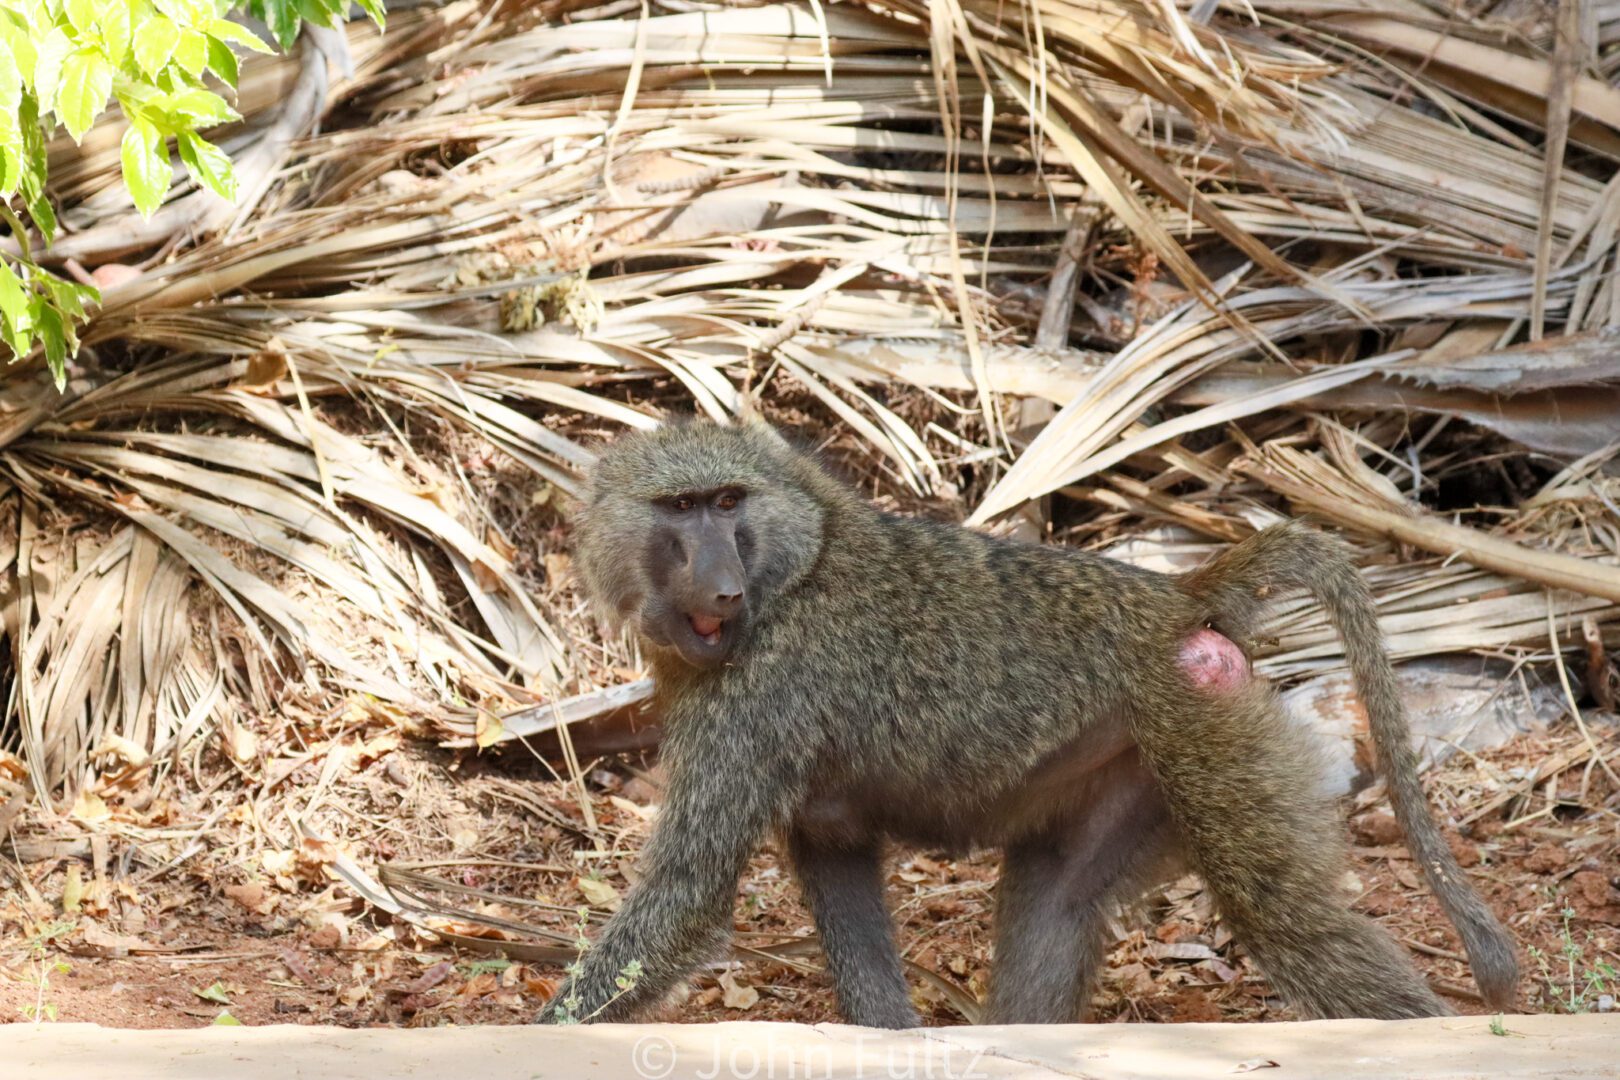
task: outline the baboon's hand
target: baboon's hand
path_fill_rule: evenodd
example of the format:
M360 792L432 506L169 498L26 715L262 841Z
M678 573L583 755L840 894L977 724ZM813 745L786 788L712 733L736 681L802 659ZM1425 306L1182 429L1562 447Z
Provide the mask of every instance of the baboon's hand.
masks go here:
M540 1024L558 1024L569 1022L569 1018L565 1015L566 1011L562 1007L562 1002L573 993L572 986L572 979L558 989L555 995L534 1017L534 1022Z
M624 906L580 959L580 963L536 1017L536 1023L563 1024L630 1020L658 1001L691 967L694 961L667 932L684 921L698 921L699 915L677 912L669 907L669 888L661 888L655 861L647 877L631 894Z
M534 1023L557 1025L594 1022L602 1017L594 1015L610 999L610 994L603 994L599 1000L587 1005L587 992L580 979L569 977L535 1016Z

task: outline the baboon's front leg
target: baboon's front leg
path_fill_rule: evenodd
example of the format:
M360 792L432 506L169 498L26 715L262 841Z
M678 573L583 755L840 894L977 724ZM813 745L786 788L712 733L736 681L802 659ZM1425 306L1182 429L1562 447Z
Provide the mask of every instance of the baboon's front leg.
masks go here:
M918 1026L918 1017L911 1003L893 937L892 920L883 900L880 849L876 842L866 842L854 847L819 844L800 833L790 837L793 866L812 912L834 983L841 1011L848 1022L872 1027L905 1028Z
M810 750L796 743L790 724L722 715L702 718L670 733L664 750L671 767L668 794L641 863L642 878L584 956L579 973L567 981L539 1018L544 1022L627 1020L653 1005L728 940L737 881L764 836L798 799Z

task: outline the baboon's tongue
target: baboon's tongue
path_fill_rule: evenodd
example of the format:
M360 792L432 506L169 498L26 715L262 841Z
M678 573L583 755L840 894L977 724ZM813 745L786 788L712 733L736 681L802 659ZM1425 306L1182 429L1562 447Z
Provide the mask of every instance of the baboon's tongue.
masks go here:
M693 629L699 637L708 638L717 634L723 626L723 619L714 616L693 614L688 617Z

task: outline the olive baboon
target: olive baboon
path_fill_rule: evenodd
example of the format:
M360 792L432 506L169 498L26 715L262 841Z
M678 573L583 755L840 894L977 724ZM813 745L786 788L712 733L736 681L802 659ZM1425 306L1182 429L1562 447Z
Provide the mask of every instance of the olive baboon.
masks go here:
M1336 541L1291 522L1263 531L1189 575L1170 577L1086 553L999 540L963 528L880 513L758 420L734 428L693 421L619 439L596 464L578 523L577 558L588 592L648 646L665 723L669 789L635 887L557 998L576 1019L625 1019L643 1012L726 941L738 878L756 847L773 832L783 840L814 916L843 1012L850 1022L895 1028L916 1024L881 893L880 850L886 838L951 848L1002 847L1005 859L996 908L996 961L986 1017L991 1022L1064 1022L1079 1019L1099 960L1105 911L1185 860L1204 877L1226 921L1290 1003L1308 1016L1398 1018L1446 1013L1400 946L1343 900L1342 829L1310 748L1240 651L1273 591L1306 587L1323 603L1344 641L1396 812L1415 857L1465 943L1479 987L1497 1008L1511 1003L1517 966L1508 936L1468 884L1428 812L1402 707L1366 587ZM614 980L634 960L641 973L626 990Z

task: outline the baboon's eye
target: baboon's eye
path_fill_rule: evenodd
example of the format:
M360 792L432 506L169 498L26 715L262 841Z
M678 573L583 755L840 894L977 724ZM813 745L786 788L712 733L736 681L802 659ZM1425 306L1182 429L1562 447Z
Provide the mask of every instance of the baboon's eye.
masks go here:
M716 499L714 504L716 508L727 511L735 509L740 501L740 496L735 492L726 491L720 494Z
M672 501L672 505L675 510L683 512L692 510L695 505L694 500L688 496L678 496Z

